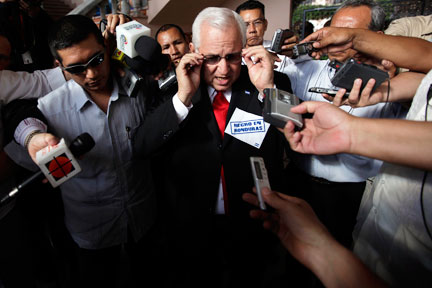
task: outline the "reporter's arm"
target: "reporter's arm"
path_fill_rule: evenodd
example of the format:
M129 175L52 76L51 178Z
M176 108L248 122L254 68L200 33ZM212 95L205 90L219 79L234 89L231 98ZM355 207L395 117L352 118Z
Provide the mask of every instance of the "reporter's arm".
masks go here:
M351 128L351 144L350 149L346 152L350 153L378 159L389 162L432 171L432 122L415 121L394 119L380 119L358 118L354 117Z
M51 69L34 71L34 73L9 71L7 70L0 71L0 99L6 104L16 99L28 99L41 97L64 84L66 80L60 67Z
M322 49L324 53L331 51L342 51L348 48L352 48L358 51L372 56L379 59L386 59L393 62L396 66L407 68L411 70L425 73L432 69L432 43L422 39L410 37L395 36L387 35L364 29L341 28L331 27L325 27L313 33L304 39L302 42L313 41L318 41L312 46ZM421 55L421 61L419 61L419 55Z
M284 129L285 135L294 151L311 154L324 155L343 153L355 154L421 169L432 170L432 122L415 121L394 119L374 119L355 117L328 103L320 102L304 102L290 110L294 113L302 114L309 113L314 114L312 119L305 119L305 124L302 131L295 131L293 122L288 122Z
M324 246L315 254L315 258L311 264L310 269L321 281L325 287L386 287L383 281L374 274L350 251L337 242L336 240L332 239L333 241Z
M319 220L308 203L301 199L272 191L265 187L262 192L264 201L270 206L274 208L275 212L271 213L260 210L252 210L250 214L252 218L262 220L264 228L270 230L276 234L284 246L290 253L294 257L312 271L322 282L327 287L381 287L385 285L358 260L354 254L337 242ZM243 199L250 204L257 206L258 202L257 197L249 193L243 194Z
M408 68L411 70L426 73L432 69L432 43L419 38L411 37L395 36L375 33L372 31L361 29L356 29L356 31L353 43L353 48L381 59L386 59L393 62L396 66L401 67ZM421 55L421 61L419 61L419 55Z

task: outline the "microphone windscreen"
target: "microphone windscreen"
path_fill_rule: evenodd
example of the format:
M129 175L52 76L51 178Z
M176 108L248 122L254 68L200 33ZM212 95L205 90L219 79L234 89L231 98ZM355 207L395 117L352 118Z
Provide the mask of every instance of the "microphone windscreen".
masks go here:
M134 47L139 56L145 60L151 62L155 61L155 60L160 58L161 51L161 47L158 42L154 39L150 37L146 36L140 36L136 41Z
M95 143L91 135L86 132L82 134L75 138L69 146L69 149L74 156L78 157L90 151L95 145Z

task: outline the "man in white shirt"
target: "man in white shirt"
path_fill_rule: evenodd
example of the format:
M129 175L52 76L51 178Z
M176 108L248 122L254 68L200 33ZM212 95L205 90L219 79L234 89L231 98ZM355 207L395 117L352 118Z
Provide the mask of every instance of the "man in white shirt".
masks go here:
M381 161L360 156L342 153L333 155L319 155L293 154L293 173L297 173L300 180L298 190L299 196L307 200L314 209L321 220L335 237L339 241L347 247L351 247L352 239L351 234L355 225L357 212L367 179L377 174L381 165ZM289 76L293 87L294 94L302 100L307 101L320 101L329 102L321 94L309 92L309 88L314 87L331 88L338 89L330 82L336 70L329 66L330 60L337 60L342 62L356 55L358 51L351 49L341 52L329 53L329 60L307 60L284 67L284 73ZM384 27L385 14L383 9L373 1L365 0L351 0L344 3L333 15L331 26L368 29L379 33ZM368 107L354 108L346 106L339 107L354 116L372 118L391 118L397 116L398 110L390 104L382 103Z

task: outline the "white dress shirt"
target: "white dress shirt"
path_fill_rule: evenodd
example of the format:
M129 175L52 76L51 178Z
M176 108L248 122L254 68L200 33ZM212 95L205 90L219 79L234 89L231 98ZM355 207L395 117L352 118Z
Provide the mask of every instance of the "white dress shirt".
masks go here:
M432 176L430 171L427 172L426 182L422 185L425 171L406 166L384 163L379 175L375 179L370 195L364 195L359 211L354 235L359 235L355 239L354 252L361 260L368 267L391 287L430 287L432 278L432 240L427 233L425 225L432 229ZM425 112L427 107L429 121L431 121L432 109L432 99L427 106L426 97L429 88L432 83L432 69L423 80L417 91L406 119L417 121L425 121ZM423 202L424 210L422 213L421 203Z
M382 161L356 155L342 153L334 155L318 155L296 154L295 162L302 170L310 175L326 179L335 182L361 182L377 174L382 163ZM283 72L289 76L294 94L302 100L307 101L314 101L329 102L319 93L314 93L307 91L310 87L337 88L331 83L331 79L335 72L329 65L329 60L301 60L295 64L291 63L283 68ZM358 108L352 108L349 106L340 106L341 109L355 116L371 118L395 118L399 112L398 105L380 103L376 105Z

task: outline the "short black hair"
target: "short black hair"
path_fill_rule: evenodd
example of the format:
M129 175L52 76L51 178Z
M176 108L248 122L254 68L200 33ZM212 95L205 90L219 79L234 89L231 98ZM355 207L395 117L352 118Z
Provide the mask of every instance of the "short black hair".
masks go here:
M157 40L157 38L160 32L164 32L172 28L173 28L177 29L185 41L188 42L186 35L180 26L179 26L175 24L164 24L158 29L155 35L155 39Z
M81 15L68 15L61 18L55 22L53 26L50 30L48 37L48 42L50 50L52 54L57 60L61 62L61 58L58 53L58 50L66 49L83 41L93 34L99 44L104 45L104 39L101 32L98 27L93 20L88 17Z
M239 15L241 11L247 10L260 9L264 17L265 17L265 6L261 2L253 0L248 0L250 1L247 1L238 6L235 11L236 11Z

